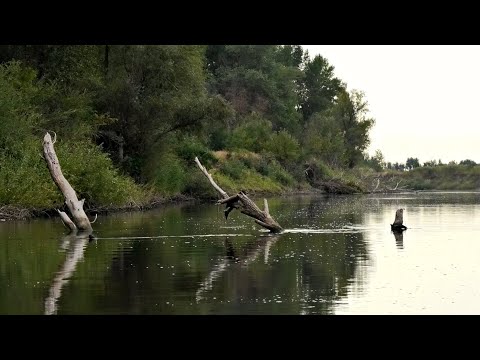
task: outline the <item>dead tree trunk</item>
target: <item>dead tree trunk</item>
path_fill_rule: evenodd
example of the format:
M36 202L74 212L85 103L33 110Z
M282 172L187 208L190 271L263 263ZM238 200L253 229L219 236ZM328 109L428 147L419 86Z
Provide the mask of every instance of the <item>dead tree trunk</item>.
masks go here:
M256 223L268 229L272 232L278 233L283 231L282 227L272 218L269 212L268 202L264 198L264 211L260 210L256 204L242 191L233 196L230 196L222 189L215 182L204 166L200 162L196 156L195 158L195 162L210 182L217 192L221 195L223 199L218 201L217 204L226 204L225 217L228 218L228 214L235 208L240 210L240 212L255 219Z
M66 213L58 211L63 221L71 230L75 230L71 225L75 225L78 230L83 231L92 231L91 224L83 209L83 206L85 199L79 200L78 199L75 191L63 175L60 165L53 146L56 138L52 141L50 134L47 132L43 141L43 151L44 157L53 180L65 198L65 202L73 218L73 223Z
M402 231L407 229L408 228L404 225L403 224L403 213L404 209L402 208L397 210L395 216L395 220L393 224L391 224L391 227L392 231Z

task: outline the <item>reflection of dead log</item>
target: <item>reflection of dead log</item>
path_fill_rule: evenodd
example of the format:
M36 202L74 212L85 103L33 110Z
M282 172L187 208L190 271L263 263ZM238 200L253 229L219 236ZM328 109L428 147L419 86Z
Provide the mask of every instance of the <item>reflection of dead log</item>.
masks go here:
M203 295L206 292L212 290L214 281L223 274L223 273L226 269L229 263L229 259L228 258L224 258L221 263L218 264L215 269L212 270L201 284L199 288L196 293L196 301L198 302L204 298Z
M228 218L228 214L235 208L239 209L241 213L254 218L256 223L268 229L272 232L281 232L283 229L271 216L269 212L268 202L264 198L264 211L260 210L256 204L250 199L248 197L245 192L241 191L237 194L233 196L230 196L222 189L215 182L204 166L200 162L196 156L195 158L195 162L210 182L217 192L221 195L223 199L218 201L217 204L226 204L225 217Z
M245 254L240 255L236 253L231 242L228 238L225 239L226 255L218 265L212 270L201 284L196 293L196 298L197 302L203 299L204 293L213 289L214 282L228 269L230 264L237 265L233 268L238 269L238 266L243 267L252 263L256 260L263 251L265 255L265 263L267 263L271 246L280 238L277 234L273 236L268 236L262 237L254 242L249 244L245 250Z
M43 154L52 178L55 183L65 198L65 202L73 218L73 222L65 212L58 211L65 225L72 230L78 229L82 231L92 231L92 227L88 218L84 211L83 206L85 199L79 200L78 199L75 191L62 173L59 161L56 154L53 146L56 140L56 135L53 140L47 131L43 141Z
M90 239L92 239L90 232L85 232L77 234L75 231L64 237L62 241L61 248L67 251L66 257L65 261L55 277L49 290L49 294L45 301L45 315L49 315L56 314L58 309L58 301L60 297L63 286L68 283L69 279L74 272L79 261L83 258L86 247Z

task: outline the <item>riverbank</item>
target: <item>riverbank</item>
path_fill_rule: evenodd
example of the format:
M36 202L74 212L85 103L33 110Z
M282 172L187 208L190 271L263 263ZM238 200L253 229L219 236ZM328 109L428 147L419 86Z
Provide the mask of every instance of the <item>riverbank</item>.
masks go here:
M104 214L121 212L138 211L153 209L162 206L166 204L199 201L200 199L180 194L175 196L163 197L157 197L144 204L130 204L123 206L94 206L90 207L86 206L85 210L88 215L93 217L96 214ZM25 220L34 218L49 217L53 217L58 216L56 208L41 209L31 208L24 208L16 206L4 205L6 206L0 206L0 221L17 220Z
M242 190L248 193L253 199L262 197L321 194L354 194L377 193L395 193L409 191L443 191L447 190L474 191L480 189L480 166L448 165L416 168L410 171L399 171L387 170L378 172L365 168L356 168L349 170L337 170L320 165L310 164L305 173L306 181L300 182L282 168L271 164L264 169L259 162L249 161L255 156L243 154L228 160L217 155L218 163L210 168L211 174L222 188L230 194ZM119 197L118 203L111 203L112 190L103 185L109 182L107 178L93 186L86 181L76 183L76 189L81 195L90 193L89 199L96 199L99 203L85 202L85 210L92 219L97 214L148 210L172 203L197 202L213 202L219 198L207 181L198 175L196 167L188 171L189 185L183 192L176 192L172 194L160 193L152 187L147 188L131 182L120 182L113 175L111 179L116 180L116 192L126 184L127 188L120 191L126 195ZM0 221L22 220L40 217L57 217L56 208L62 207L61 196L49 178L47 173L41 178L51 189L55 199L50 207L10 205L0 205Z
M197 197L180 194L164 197L157 197L144 204L131 204L124 206L94 206L85 208L86 213L93 218L95 214L102 215L114 213L142 211L158 208L170 204L174 204L194 202L204 203L207 202L215 202L219 197L204 197L206 196ZM0 222L19 220L26 220L36 218L58 217L57 208L42 209L28 208L24 208L16 206L5 205L0 207ZM250 196L255 199L260 197L277 196L311 195L322 194L326 192L314 188L308 190L297 190L285 191L281 194L264 191L251 192Z

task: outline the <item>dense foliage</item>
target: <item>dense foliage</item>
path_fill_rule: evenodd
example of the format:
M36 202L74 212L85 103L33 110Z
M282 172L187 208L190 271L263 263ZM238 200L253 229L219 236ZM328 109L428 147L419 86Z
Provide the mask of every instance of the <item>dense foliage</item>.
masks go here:
M52 208L61 204L61 197L51 180L41 155L42 138L46 131L56 131L58 139L57 151L66 176L90 206L121 206L144 203L156 196L183 194L198 196L214 196L194 166L193 158L198 155L204 164L217 174L220 183L228 190L242 187L248 190L280 192L289 189L321 186L346 169L362 166L378 167L365 154L374 120L369 118L364 93L347 90L346 84L334 75L334 68L321 54L312 58L299 45L213 45L207 46L173 45L165 46L117 45L74 46L64 45L15 45L0 47L0 204L40 208Z

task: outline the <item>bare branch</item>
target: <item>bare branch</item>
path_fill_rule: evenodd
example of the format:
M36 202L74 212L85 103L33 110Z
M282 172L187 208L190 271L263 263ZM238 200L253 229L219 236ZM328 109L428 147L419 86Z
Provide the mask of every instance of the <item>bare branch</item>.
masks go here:
M216 183L206 169L200 162L198 159L198 157L195 157L195 161L198 166L200 169L208 179L217 192L219 192L221 196L225 199L229 197L227 193L222 189Z
M269 216L270 216L268 203L267 199L264 198L264 212Z
M76 225L73 222L65 212L61 211L58 209L55 210L59 213L59 214L63 224L72 231L77 229Z
M230 197L222 199L217 201L217 204L220 205L226 203L233 203L239 200L239 198L238 194L237 194Z
M91 220L91 224L95 223L96 219L97 221L98 214L95 214L95 218L92 222Z

